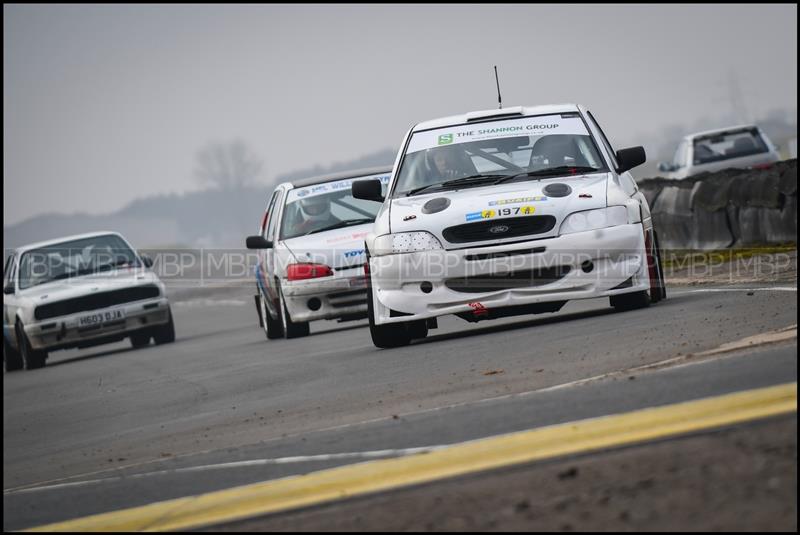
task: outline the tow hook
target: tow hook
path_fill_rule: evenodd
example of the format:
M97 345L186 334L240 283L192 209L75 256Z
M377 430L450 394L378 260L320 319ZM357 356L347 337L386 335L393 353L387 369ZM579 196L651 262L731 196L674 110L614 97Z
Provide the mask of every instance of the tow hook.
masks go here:
M467 304L473 309L473 316L477 318L483 318L488 316L489 311L482 303L478 302L472 302Z

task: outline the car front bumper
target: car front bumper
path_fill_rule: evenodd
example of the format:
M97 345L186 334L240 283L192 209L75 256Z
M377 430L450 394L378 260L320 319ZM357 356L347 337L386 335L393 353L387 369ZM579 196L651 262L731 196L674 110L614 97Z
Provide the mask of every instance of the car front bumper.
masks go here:
M78 347L87 347L105 339L109 341L120 340L136 331L166 324L169 320L169 303L166 297L143 300L46 319L25 326L25 332L33 349L50 351ZM125 318L84 328L78 325L79 318L85 315L120 309L124 311Z
M282 280L281 286L288 311L293 322L303 322L326 319L339 319L343 320L365 318L367 313L366 290L366 281L362 265L345 271L345 275L338 274L333 277L295 281Z
M650 288L643 228L640 223L636 223L543 239L493 246L387 255L369 258L376 324L384 324L431 318L449 314L476 313L509 306L559 302L608 296L645 290ZM512 275L513 283L503 277L503 273Z

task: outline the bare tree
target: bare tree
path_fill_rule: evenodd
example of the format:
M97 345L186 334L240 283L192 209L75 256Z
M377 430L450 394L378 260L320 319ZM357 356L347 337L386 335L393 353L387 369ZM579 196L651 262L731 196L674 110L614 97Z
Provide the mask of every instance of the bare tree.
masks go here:
M263 163L240 138L226 143L211 142L197 153L196 160L195 176L199 182L214 185L222 189L240 189L254 184L262 169Z

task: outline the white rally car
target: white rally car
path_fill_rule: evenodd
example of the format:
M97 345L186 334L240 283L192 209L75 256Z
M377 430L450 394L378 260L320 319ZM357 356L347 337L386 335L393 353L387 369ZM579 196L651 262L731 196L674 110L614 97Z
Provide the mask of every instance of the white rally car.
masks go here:
M608 296L616 309L641 308L666 297L655 232L647 203L628 170L646 161L642 146L615 151L590 112L582 106L571 104L481 111L424 122L409 129L399 152L385 199L378 181L358 181L353 186L354 197L382 202L374 227L365 239L369 273L369 321L373 341L377 347L397 347L426 336L438 316L453 314L470 321L524 314L557 311L569 300Z
M74 236L29 245L15 249L5 262L4 277L3 329L4 339L4 366L7 371L44 367L49 352L60 349L89 347L129 338L135 348L148 345L152 337L157 344L173 342L175 338L174 324L164 285L150 269L153 260L137 253L121 235L113 232L99 232Z
M371 168L282 183L275 188L260 224L259 234L247 238L247 248L260 250L256 274L257 293L255 299L260 324L268 339L301 337L309 334L309 322L323 319L345 321L365 318L367 313L364 240L379 208L376 203L353 198L350 187L355 179L371 179L385 189L390 178L391 168Z

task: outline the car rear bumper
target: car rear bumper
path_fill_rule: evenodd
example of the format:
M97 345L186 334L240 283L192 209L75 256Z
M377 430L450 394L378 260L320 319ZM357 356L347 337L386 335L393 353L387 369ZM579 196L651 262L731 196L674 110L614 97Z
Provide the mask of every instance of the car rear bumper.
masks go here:
M367 310L366 295L366 282L363 271L363 266L356 269L348 270L348 276L336 276L329 278L312 279L300 281L282 281L281 286L288 311L293 322L303 322L326 319L352 319L365 318Z

